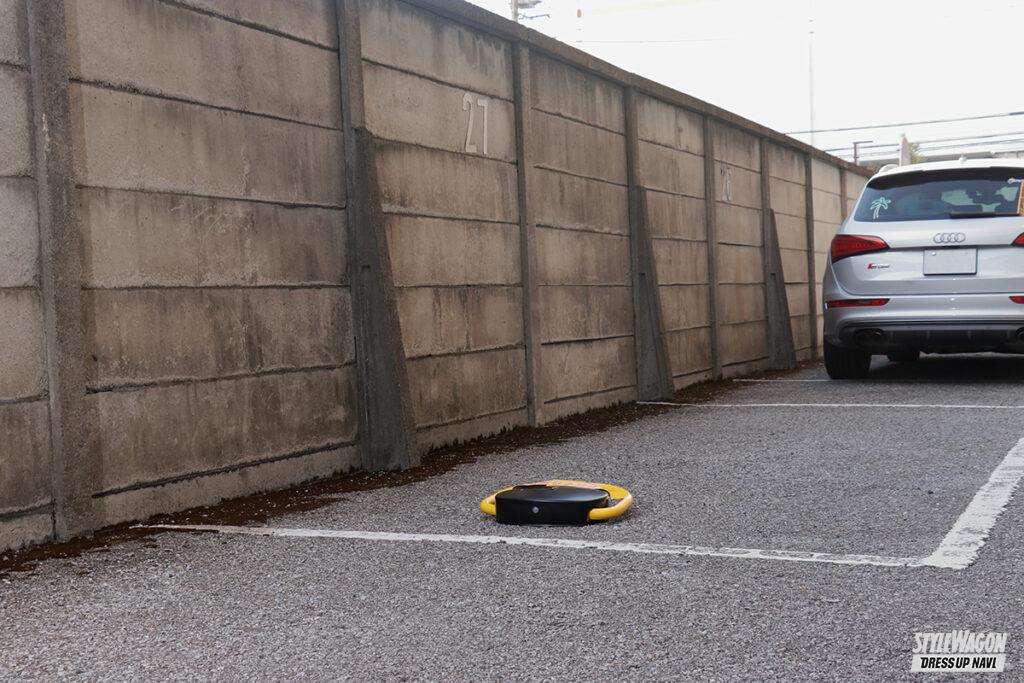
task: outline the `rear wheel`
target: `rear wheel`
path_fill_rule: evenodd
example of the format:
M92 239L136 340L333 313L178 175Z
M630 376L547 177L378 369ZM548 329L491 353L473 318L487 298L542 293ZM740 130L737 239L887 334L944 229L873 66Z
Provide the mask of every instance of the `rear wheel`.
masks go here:
M856 349L849 349L836 346L825 340L824 345L824 360L827 373L831 379L861 379L867 377L872 357L869 352Z
M897 363L910 363L918 361L921 353L915 349L912 350L904 350L887 354L887 357L890 362Z

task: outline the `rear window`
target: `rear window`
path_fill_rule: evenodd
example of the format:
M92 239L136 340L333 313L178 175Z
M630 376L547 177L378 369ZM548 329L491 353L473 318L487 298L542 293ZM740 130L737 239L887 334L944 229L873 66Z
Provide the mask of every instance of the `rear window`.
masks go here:
M1002 168L967 168L903 173L880 177L869 182L862 195L855 211L855 220L865 222L883 222L1019 215L1021 187L1024 169Z

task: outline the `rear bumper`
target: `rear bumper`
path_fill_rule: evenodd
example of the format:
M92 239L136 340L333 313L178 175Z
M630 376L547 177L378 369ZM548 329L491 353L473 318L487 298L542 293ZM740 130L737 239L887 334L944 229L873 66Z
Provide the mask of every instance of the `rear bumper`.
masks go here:
M1013 323L985 321L950 321L946 320L905 322L895 321L873 322L869 320L859 320L840 325L827 338L834 344L845 347L865 349L877 353L894 352L903 349L918 349L928 352L942 353L995 351L1012 352L1024 352L1024 320Z
M968 295L930 295L892 296L886 305L854 308L827 308L824 312L824 338L834 345L869 350L877 354L912 348L935 353L998 351L1024 354L1024 306L1011 301L1008 294L972 294ZM826 277L823 297L825 301L861 298L844 291L832 277Z

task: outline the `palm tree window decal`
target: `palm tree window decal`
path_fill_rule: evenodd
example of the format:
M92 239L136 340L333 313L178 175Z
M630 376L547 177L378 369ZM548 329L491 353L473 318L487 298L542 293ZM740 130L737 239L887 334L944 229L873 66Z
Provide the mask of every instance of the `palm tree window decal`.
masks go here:
M880 210L887 210L891 204L891 200L885 197L880 197L871 202L870 207L873 211L873 219L878 219Z

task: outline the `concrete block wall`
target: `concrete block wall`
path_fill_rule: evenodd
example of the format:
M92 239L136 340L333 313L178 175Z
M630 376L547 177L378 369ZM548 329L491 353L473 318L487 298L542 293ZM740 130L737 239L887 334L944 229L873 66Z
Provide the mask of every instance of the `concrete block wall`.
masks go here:
M511 44L444 20L431 13L391 0L362 2L360 9L362 55L367 127L377 140L377 170L415 419L421 446L425 448L490 433L527 422L515 134Z
M34 137L26 5L19 0L0 0L0 548L44 539L51 534L50 455L49 414L40 264L40 243L34 159Z
M764 286L760 141L757 137L730 126L715 124L711 128L714 152L717 249L719 347L720 363L724 376L736 376L760 368L767 356L767 329Z
M346 225L336 25L331 1L301 0L292 3L164 2L157 0L68 0L66 5L77 210L83 245L82 282L86 336L87 402L97 424L98 514L105 522L117 522L353 468L358 425L353 402L353 342L346 250Z
M784 272L793 339L798 360L806 360L812 357L815 351L812 339L815 317L812 308L815 280L810 277L810 262L807 256L810 243L807 216L808 193L805 157L797 152L774 144L768 144L769 160L770 208L774 211L780 251Z
M546 420L636 398L636 382L627 191L624 104L622 88L593 75L543 56L530 56L531 108L532 201L536 218L537 282L539 293L541 351L539 396Z
M711 306L707 243L704 135L704 122L699 114L642 95L638 100L639 180L644 190L645 218L652 243L657 273L663 326L674 385L680 388L711 377L714 368L711 340Z
M0 550L353 469L409 466L433 447L680 388L698 381L767 368L764 216L775 209L794 335L801 357L811 356L815 314L810 302L831 233L863 180L861 171L733 114L632 75L459 0L0 0L0 346Z

